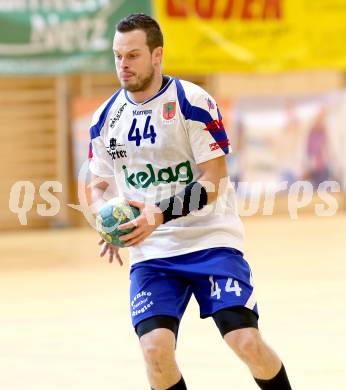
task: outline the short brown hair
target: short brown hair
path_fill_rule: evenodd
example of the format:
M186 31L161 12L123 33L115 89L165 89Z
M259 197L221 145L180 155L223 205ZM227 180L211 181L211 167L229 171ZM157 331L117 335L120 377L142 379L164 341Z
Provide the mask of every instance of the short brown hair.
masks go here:
M132 31L137 29L145 31L147 44L151 52L157 47L163 47L163 35L159 25L156 20L147 15L140 13L133 13L120 20L116 27L116 31L123 32L127 32Z

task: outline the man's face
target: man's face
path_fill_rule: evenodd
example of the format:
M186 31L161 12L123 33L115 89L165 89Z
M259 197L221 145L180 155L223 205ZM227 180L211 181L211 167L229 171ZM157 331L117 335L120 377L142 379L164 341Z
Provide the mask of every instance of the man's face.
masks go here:
M135 30L128 32L116 32L113 43L113 49L115 57L115 62L117 74L122 87L131 92L135 92L144 91L151 83L153 79L158 56L156 52L159 48L155 49L152 54L146 42L146 35L144 31L140 30Z

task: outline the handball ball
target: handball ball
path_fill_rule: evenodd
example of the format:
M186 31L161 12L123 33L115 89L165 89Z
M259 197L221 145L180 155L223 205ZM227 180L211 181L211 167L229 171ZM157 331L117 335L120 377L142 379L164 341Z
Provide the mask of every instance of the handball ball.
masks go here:
M139 214L139 209L135 207L129 205L126 200L122 198L116 197L107 202L104 206L100 209L96 218L96 228L100 235L106 242L114 245L120 247L124 247L126 242L119 240L119 236L130 233L135 228L130 228L122 230L117 229L118 226L136 218Z

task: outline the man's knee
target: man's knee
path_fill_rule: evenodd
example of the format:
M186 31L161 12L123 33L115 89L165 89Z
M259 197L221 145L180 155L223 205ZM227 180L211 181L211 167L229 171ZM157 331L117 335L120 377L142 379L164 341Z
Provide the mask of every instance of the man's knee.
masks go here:
M140 337L140 342L142 349L144 357L147 363L152 366L159 366L168 364L174 362L175 342L175 336L173 332L167 329L156 329L149 332Z
M264 343L258 330L253 328L244 328L227 333L224 338L227 343L233 350L244 362L249 363L255 364L260 362L264 347Z

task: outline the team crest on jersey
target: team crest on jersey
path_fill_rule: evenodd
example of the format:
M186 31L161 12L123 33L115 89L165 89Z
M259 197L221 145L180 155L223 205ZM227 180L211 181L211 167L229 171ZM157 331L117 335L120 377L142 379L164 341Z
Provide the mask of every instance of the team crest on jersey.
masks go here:
M176 101L170 101L172 102L168 102L163 105L163 113L162 113L164 121L163 119L163 122L165 124L171 124L175 122L176 108Z

